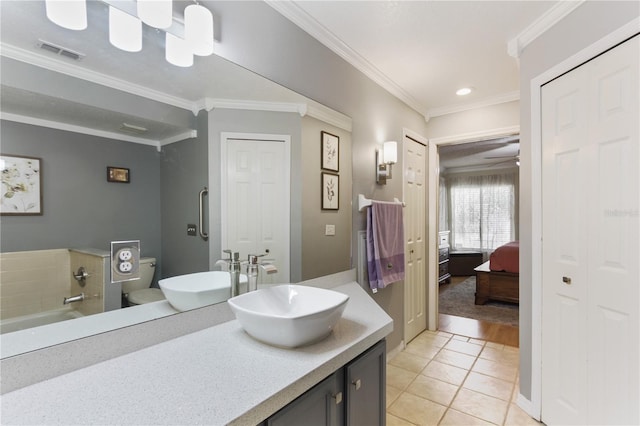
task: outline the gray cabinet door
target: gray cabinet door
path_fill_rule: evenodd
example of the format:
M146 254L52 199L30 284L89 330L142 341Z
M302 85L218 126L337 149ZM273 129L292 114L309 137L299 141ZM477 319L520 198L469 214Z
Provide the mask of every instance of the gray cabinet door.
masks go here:
M382 340L368 350L346 367L346 398L346 425L351 426L373 426L377 425L384 426L386 422L385 410L386 390L386 358L385 341Z
M343 424L344 412L344 406L342 390L343 378L342 370L340 370L324 380L275 414L266 421L267 426L293 426L297 425L314 426L340 426Z

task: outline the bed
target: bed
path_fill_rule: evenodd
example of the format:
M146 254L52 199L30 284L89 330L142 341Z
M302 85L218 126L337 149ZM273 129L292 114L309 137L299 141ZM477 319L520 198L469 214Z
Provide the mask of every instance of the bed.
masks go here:
M519 303L519 241L514 241L499 247L490 255L490 260L475 268L476 276L476 282L475 305L482 305L491 300L495 300L514 303Z

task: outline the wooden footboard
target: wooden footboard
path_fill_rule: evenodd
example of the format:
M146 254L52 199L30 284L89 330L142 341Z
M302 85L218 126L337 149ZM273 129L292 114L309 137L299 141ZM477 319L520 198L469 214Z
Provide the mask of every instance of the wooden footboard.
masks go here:
M489 266L489 261L475 268L476 274L476 282L475 305L483 305L489 300L496 300L515 303L519 303L519 274L514 273L490 271Z

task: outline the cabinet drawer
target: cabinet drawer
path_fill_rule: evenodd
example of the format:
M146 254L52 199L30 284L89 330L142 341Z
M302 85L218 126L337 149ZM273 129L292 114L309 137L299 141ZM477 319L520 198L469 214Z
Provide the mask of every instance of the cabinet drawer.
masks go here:
M447 274L449 270L449 261L447 260L440 263L439 264L439 276L442 276Z
M449 248L445 247L446 248L440 248L439 251L439 262L441 262L449 258Z

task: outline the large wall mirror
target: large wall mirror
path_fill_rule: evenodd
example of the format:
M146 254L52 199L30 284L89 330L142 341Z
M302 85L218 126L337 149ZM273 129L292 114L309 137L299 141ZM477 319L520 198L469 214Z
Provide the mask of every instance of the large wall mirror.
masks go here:
M287 265L289 283L351 269L351 119L217 56L196 57L192 68L179 68L164 61L164 43L158 32L145 27L142 52L128 54L108 44L108 5L99 1L88 1L88 29L79 32L60 28L46 19L44 1L1 1L1 155L37 158L41 180L42 214L9 214L0 217L2 269L0 279L3 320L19 316L38 317L42 310L75 309L74 304L63 305L51 282L69 282L65 297L74 296L73 277L77 265L63 253L78 248L85 256L108 250L110 241L140 240L142 256L155 259L154 287L161 278L211 270L222 256L227 225L223 208L230 202L223 186L226 155L222 145L233 140L233 135L288 136L290 143L287 171L289 182ZM339 170L330 172L339 176L339 209L322 209L321 166L321 135L323 131L339 138ZM96 314L113 319L113 328L125 324L119 317L139 307L121 308L120 284L105 283L106 287L91 294L109 312ZM107 177L107 166L127 170L127 182L115 182ZM187 233L190 224L205 228L208 239ZM2 357L19 353L6 348L3 333ZM258 211L242 211L255 221L260 218ZM181 13L187 3L175 2L175 13ZM207 191L201 207L199 193L206 187ZM3 175L3 197L9 192ZM259 187L247 195L260 197ZM336 235L325 235L329 225Z

